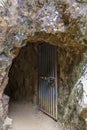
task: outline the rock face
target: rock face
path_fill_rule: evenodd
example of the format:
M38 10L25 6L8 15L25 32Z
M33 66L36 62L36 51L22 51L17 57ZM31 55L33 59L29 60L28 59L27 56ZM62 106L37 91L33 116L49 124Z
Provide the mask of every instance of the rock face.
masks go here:
M3 121L3 125L1 129L6 130L8 129L9 130L11 129L12 121L13 120L7 117L8 113L9 100L9 96L8 96L4 94L2 98L3 108L3 113L2 118L4 122Z
M3 95L2 99L4 112L3 116L3 119L7 118L5 117L4 116L6 116L8 114L8 110L9 98L7 95Z
M78 106L78 111L81 116L83 116L83 118L87 118L87 111L86 113L87 105L87 64L86 64L83 69L83 71L84 71L82 76L79 81L76 85L77 85L78 93L79 93L78 97L77 101L78 99L79 108Z
M68 100L67 106L66 106L64 115L63 119L64 117L65 122L70 121L72 117L74 117L73 113L74 115L74 113L76 114L75 116L75 120L76 120L76 115L79 115L77 116L81 118L83 118L86 122L87 114L87 110L86 112L87 108L87 91L86 87L87 77L87 63L86 65L87 61L87 55L84 55L84 60L81 64L80 62L80 68L82 68L80 74L81 72L81 75L79 79L75 85L74 84L74 88L73 88ZM78 122L78 120L76 121L77 122Z
M10 121L12 120L7 117L8 113L9 100L9 96L8 96L4 94L2 97L2 101L1 105L2 105L0 109L0 129L6 130L7 128L6 127L10 128L11 124L11 121L10 123L9 125L9 122L6 120L9 120ZM2 124L3 124L3 125L2 126Z
M66 56L70 64L68 65L71 65L72 61L75 61L67 54L71 54L70 48L73 47L76 49L73 50L77 53L76 54L75 56L80 54L79 52L81 51L81 55L86 50L87 46L87 4L85 0L84 1L76 0L78 1L72 0L43 0L12 0L14 1L8 0L1 0L0 3L0 123L3 124L3 120L1 115L3 115L3 105L2 98L3 92L8 82L8 73L13 59L18 55L19 51L19 49L27 44L27 41L32 42L39 42L44 41L50 44L53 44L60 47L61 48L68 48L63 50L65 50L65 52ZM82 106L79 112L83 113L84 109L83 108ZM61 72L62 76L62 80L65 76ZM86 77L82 79L85 80L83 84L86 82ZM60 70L63 71L64 67ZM82 85L85 86L84 88L85 90L86 85ZM67 76L66 75L66 80L67 80ZM60 62L62 62L61 60L60 58ZM72 54L74 54L73 51Z
M4 123L2 127L2 130L11 130L12 129L11 124L12 126L12 119L11 119L7 117L6 118L4 121Z

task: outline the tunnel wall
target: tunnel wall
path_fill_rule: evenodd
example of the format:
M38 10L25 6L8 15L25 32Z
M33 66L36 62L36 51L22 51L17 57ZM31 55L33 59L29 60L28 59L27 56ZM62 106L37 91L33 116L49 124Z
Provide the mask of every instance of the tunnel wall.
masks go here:
M18 55L13 61L12 65L9 72L9 81L7 86L4 92L5 94L9 95L12 100L25 100L32 101L36 103L37 101L37 95L38 79L38 53L37 44L31 43L27 45L21 49Z

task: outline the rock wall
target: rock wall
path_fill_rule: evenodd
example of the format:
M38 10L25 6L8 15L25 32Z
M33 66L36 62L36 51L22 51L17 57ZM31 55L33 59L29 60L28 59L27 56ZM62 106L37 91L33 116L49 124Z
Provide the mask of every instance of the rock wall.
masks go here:
M86 111L87 107L87 100L86 95L87 97L86 93L87 94L86 84L87 80L86 75L87 77L87 53L85 54L84 54L82 62L80 63L78 67L78 71L77 71L79 75L80 78L79 79L75 85L74 86L69 97L65 110L64 115L63 117L65 122L66 122L66 124L70 122L72 130L73 129L77 129L75 130L79 129L79 130L84 128L86 122L87 115ZM75 124L75 125L72 124L76 123Z
M87 4L85 0L82 2L83 1L67 0L68 1L62 0L12 0L14 1L8 0L3 0L5 1L0 1L0 112L2 116L3 114L2 99L2 95L8 81L8 75L9 69L13 59L18 55L15 51L20 50L17 48L20 48L26 45L27 41L37 42L44 41L48 43L56 45L60 47L66 47L71 46L75 48L86 48L87 42L87 34L86 36L87 30ZM68 53L66 51L66 53L68 57ZM2 122L2 119L0 119L0 122ZM83 50L85 49L80 49ZM85 51L80 51L83 52Z
M79 93L77 93L74 91L73 91L73 87L74 87L77 81L83 74L83 68L87 62L87 60L85 57L84 59L83 51L81 54L81 50L74 48L71 49L71 47L67 47L65 48L60 48L59 51L60 49L59 53L60 51L58 58L59 58L60 68L60 76L58 90L58 118L61 122L65 124L65 127L67 127L67 129L72 130L78 130L85 129L85 122L82 116L79 116L78 111L78 103L76 103L77 97L80 102L80 98L78 98L78 96L81 91L80 89ZM78 88L77 85L75 90L77 91ZM78 52L75 50L79 50L79 52ZM71 96L72 94L73 93L73 96ZM84 99L84 96L83 97ZM64 107L65 106L67 107Z

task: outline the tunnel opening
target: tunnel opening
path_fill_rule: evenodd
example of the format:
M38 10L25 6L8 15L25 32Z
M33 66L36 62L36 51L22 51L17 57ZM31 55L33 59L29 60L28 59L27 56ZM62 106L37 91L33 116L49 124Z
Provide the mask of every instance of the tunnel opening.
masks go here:
M46 46L41 48L43 49L40 51L44 50L44 53L42 54L48 53L48 51L46 48L47 47L48 49L48 46L52 47L51 50L52 50L53 47L57 48L54 46L47 43L42 42L38 43L29 43L29 41L26 45L19 50L16 50L17 55L16 58L14 58L8 74L9 80L7 85L4 91L4 94L8 95L10 97L9 110L9 114L10 118L12 118L16 124L19 123L18 125L19 127L20 122L18 119L17 117L20 117L20 120L23 120L25 119L24 124L26 124L28 129L29 128L31 127L31 123L29 127L29 122L26 121L27 120L32 120L37 116L35 123L39 123L38 122L37 120L42 121L40 120L44 120L44 123L46 122L45 120L49 119L47 120L51 123L49 126L49 123L45 125L46 124L43 124L43 127L45 130L44 126L47 127L49 127L49 130L53 129L52 128L56 130L58 128L56 128L57 126L54 127L54 124L57 125L59 124L55 124L55 121L51 122L48 120L50 120L52 116L49 117L47 113L45 111L45 114L40 113L41 112L39 106L40 104L39 103L39 71L40 71L39 67L41 68L39 65L39 47L40 45L44 45ZM46 70L46 66L47 66L43 61L43 59L45 63L47 60L49 63L48 62L49 66L51 62L51 58L55 59L53 58L55 57L50 57L51 52L49 52L49 54L45 55L44 59L42 57L41 59L43 64L43 68L42 69L44 73L44 70L47 74ZM40 94L44 93L43 96L44 104L47 101L44 99L46 90L44 91L43 90ZM51 96L52 94L52 89L54 89L55 88L49 87ZM47 84L43 85L44 86L46 85L48 87L48 83L48 79L45 79L44 84L46 81L47 83ZM37 127L33 128L36 130L36 128L40 129L38 125ZM48 57L49 55L49 58L45 61L46 56ZM51 103L55 103L54 102L53 100L49 105L50 108ZM55 97L50 97L50 102L52 98L54 98ZM15 123L13 123L13 127L15 127ZM35 113L39 113L38 114L35 115ZM48 76L46 74L46 76L45 78ZM48 71L51 71L51 67L50 70ZM54 63L53 63L51 64L56 64ZM46 88L46 87L43 88L47 89ZM42 97L42 96L40 97L41 99ZM20 128L18 129L23 129L21 128ZM50 110L51 112L51 107ZM40 76L42 76L41 74ZM51 80L50 82L52 82ZM43 89L42 87L41 89ZM53 107L55 107L54 105ZM42 112L44 113L44 111ZM29 118L28 116L29 114ZM25 123L27 122L27 124ZM41 119L38 119L39 118ZM23 123L22 121L21 122Z
M43 120L44 120L45 123L43 123L43 129L48 129L49 125L50 126L49 130L53 129L55 130L59 129L59 124L57 123L58 126L55 129L54 126L55 122L50 122L50 125L46 124L46 121L49 120L48 116L43 116L42 113L38 113L40 112L38 108L38 95L39 85L38 81L39 70L39 66L38 62L39 56L39 51L38 47L44 43L46 45L50 45L52 44L41 42L27 42L26 46L22 47L21 49L17 48L16 49L15 53L16 57L13 61L8 75L9 79L8 83L4 91L4 94L8 95L10 98L9 116L13 119L16 125L18 121L18 125L20 124L20 120L24 121L25 118L29 116L32 119L27 118L27 120L29 120L27 123L27 129L29 129L32 123L30 120L31 120L35 119L35 115L36 116L42 119L40 121ZM78 66L81 61L83 52L84 52L84 48L79 48L79 46L77 46L77 48L73 46L65 46L59 47L61 46L55 46L57 49L57 77L58 87L57 91L58 95L58 99L56 103L57 103L58 109L58 118L60 121L64 113L64 106L67 104L68 98L71 92L73 86L76 81L76 78L73 78L79 76L75 74L77 74L77 70ZM48 87L52 89L54 81L54 77L47 78L50 76L48 76L41 75L41 80L43 80L47 81ZM41 129L40 126L36 127L36 124L34 130ZM48 51L46 51L42 47L42 51L43 49L45 54L46 52L48 55ZM43 63L43 69L44 71L45 69L44 67L47 65ZM49 57L47 60L49 61L48 65L50 64ZM17 116L21 118L18 120ZM46 94L44 97L45 100L46 98ZM51 56L50 60L53 58ZM45 95L47 91L44 91L45 93ZM22 128L18 129L21 130L22 130ZM42 58L42 63L43 61L43 59ZM52 98L53 97L49 98L52 99ZM48 105L51 106L51 104ZM30 122L30 126L29 123L29 121ZM63 129L61 128L60 128L61 130ZM45 57L44 60L45 62ZM38 115L40 114L41 116ZM24 127L23 130L25 129ZM17 129L12 129L15 130ZM76 60L75 58L76 56ZM33 114L32 112L33 110ZM16 115L16 119L15 117Z
M13 60L10 70L8 75L9 79L7 86L4 92L6 94L10 97L11 101L14 100L14 101L21 100L33 101L36 100L35 102L37 102L37 99L34 97L37 97L38 78L38 47L36 43L30 43L28 44L22 48L21 48L19 53L17 57L14 59Z

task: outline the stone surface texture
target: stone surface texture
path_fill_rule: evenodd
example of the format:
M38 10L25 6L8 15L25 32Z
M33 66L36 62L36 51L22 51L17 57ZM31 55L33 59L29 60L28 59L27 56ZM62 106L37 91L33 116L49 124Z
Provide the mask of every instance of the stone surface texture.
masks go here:
M4 111L2 98L3 92L8 82L8 75L9 69L13 59L17 56L19 49L17 52L17 48L21 48L21 47L25 46L28 40L33 42L37 41L38 42L43 41L48 42L55 45L63 47L70 46L72 46L76 48L78 45L81 50L81 53L83 53L87 46L87 4L85 0L84 1L78 0L26 0L0 0L0 126L2 127L3 123L6 118L6 116L4 120L2 117ZM81 106L79 110L79 114L84 116L84 110L86 114L87 112L87 104L85 104L86 99L86 95L84 94L83 93L83 98L81 98L84 103L81 103ZM86 82L87 80L86 75L86 71L84 71L83 75L85 75L81 77L81 84L83 84L83 90L86 91ZM82 101L80 100L79 99L78 104ZM68 52L66 56L68 57ZM77 87L78 89L78 84Z
M81 64L80 62L80 68L84 68L82 69L81 70L81 75L79 79L76 84L75 84L69 97L69 99L67 105L65 109L65 112L63 117L65 121L65 122L70 120L71 116L71 114L73 118L74 115L73 114L76 114L80 117L82 117L85 121L87 125L87 111L86 113L87 107L87 87L86 89L87 85L86 87L87 83L87 63L86 65L87 61L87 54L84 54L84 60ZM76 120L76 115L75 116L74 121L75 120ZM73 111L77 111L74 113L73 112ZM78 120L76 121L77 122L78 122ZM73 121L72 122L73 124Z

